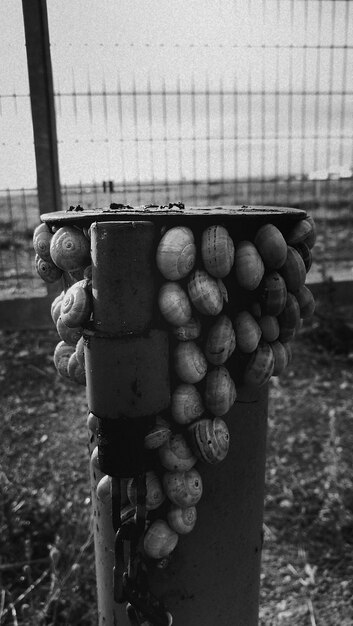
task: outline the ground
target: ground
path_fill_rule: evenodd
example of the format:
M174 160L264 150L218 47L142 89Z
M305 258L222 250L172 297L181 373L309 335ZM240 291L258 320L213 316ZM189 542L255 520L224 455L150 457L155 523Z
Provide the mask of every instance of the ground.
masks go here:
M260 616L260 626L347 626L353 623L353 476L352 472L353 444L351 393L353 382L353 342L349 324L353 309L346 309L343 316L316 318L301 331L293 346L293 360L283 376L271 380L270 395L264 526L265 536L262 562ZM94 560L90 521L90 501L86 422L85 390L57 376L51 357L58 339L55 330L32 332L1 332L0 356L1 435L0 442L1 473L0 548L0 573L2 590L0 600L0 624L17 626L66 625L92 626L96 624Z

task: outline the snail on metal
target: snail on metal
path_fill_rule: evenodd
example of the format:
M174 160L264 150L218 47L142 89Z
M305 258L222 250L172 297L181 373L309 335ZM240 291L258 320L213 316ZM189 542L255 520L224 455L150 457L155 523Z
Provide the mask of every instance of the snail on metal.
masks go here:
M312 261L311 250L315 242L315 224L309 216L298 221L287 231L282 232L274 223L264 223L250 237L227 228L223 222L206 225L201 231L188 222L160 227L160 236L155 248L155 264L158 288L155 296L160 325L168 331L170 345L171 389L169 409L156 416L144 439L145 454L154 455L156 472L150 472L147 478L147 513L143 545L146 558L159 560L168 557L177 546L179 536L191 532L196 524L197 504L202 496L202 462L215 466L226 458L231 445L227 423L227 414L236 400L238 387L245 384L255 388L265 385L271 377L281 374L291 359L290 342L300 327L302 319L312 315L315 307L314 298L304 282ZM65 225L57 229L42 223L35 231L33 240L39 274L50 283L68 275L71 284L54 299L50 312L61 340L55 350L54 361L59 373L85 385L83 330L89 326L92 318L92 288L89 228ZM133 479L128 482L128 497L132 505L137 501ZM109 482L103 481L99 488L101 498Z

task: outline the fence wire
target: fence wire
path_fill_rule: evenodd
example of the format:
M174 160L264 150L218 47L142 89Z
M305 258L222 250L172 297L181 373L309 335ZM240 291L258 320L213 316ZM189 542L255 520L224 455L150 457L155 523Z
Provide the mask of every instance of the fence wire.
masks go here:
M243 204L279 205L305 208L322 222L321 258L328 246L326 239L330 233L330 247L334 262L342 260L342 246L332 242L333 220L352 221L353 161L352 121L353 117L353 74L349 72L353 59L353 9L350 0L278 0L223 2L218 4L225 24L221 33L214 8L214 27L208 25L204 39L175 21L175 29L169 33L167 20L161 27L134 37L118 30L124 6L105 0L92 23L92 7L78 2L70 3L70 11L54 0L48 4L63 209L79 204L87 208L107 206L112 202L135 204L177 202L194 205ZM14 292L25 285L29 264L24 265L19 255L37 210L33 190L6 190L0 194L2 224L6 224L1 242L0 275L4 289L8 283L8 271L12 272L11 288ZM0 96L0 119L7 130L2 136L2 147L6 154L20 154L24 149L33 151L27 92L14 91ZM348 267L353 255L346 247L345 258ZM17 130L9 130L9 119L15 119ZM87 36L87 41L78 33L77 24ZM5 254L7 244L12 255Z

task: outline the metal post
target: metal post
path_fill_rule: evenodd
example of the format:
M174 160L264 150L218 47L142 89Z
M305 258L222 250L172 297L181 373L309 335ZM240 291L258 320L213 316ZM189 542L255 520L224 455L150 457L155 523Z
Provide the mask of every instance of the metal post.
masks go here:
M56 124L50 49L46 0L22 0L22 4L25 33L32 116L37 174L38 197L40 213L45 213L49 211L59 211L61 207L61 198L59 174L57 145Z
M169 334L156 305L157 288L163 281L155 265L156 245L165 226L186 225L191 227L199 250L202 231L209 225L223 223L234 241L252 240L261 226L272 223L286 236L297 221L305 217L305 211L259 207L241 207L182 209L124 208L115 210L43 216L57 225L70 221L76 225L93 223L91 229L93 328L85 331L86 343L85 354L88 408L100 419L101 457L108 468L111 463L113 476L118 462L120 475L128 477L136 466L147 469L151 460L141 444L141 434L148 429L151 416L170 407L171 361L168 352ZM266 427L268 390L266 385L255 387L242 382L241 362L230 359L229 371L237 382L237 401L224 417L229 428L231 445L228 457L218 465L198 464L204 487L202 498L197 505L198 517L196 527L189 535L182 535L167 567L162 569L151 559L146 561L151 592L162 601L173 617L173 626L227 626L231 624L254 626L258 623L258 613L265 464ZM131 626L124 607L113 602L113 571L114 535L110 522L111 506L109 501L99 503L94 492L100 475L93 458L91 473L93 499L99 618L99 626ZM241 310L247 296L230 274L225 281L229 299L229 315ZM118 440L109 448L109 436L119 422L125 425L127 439Z

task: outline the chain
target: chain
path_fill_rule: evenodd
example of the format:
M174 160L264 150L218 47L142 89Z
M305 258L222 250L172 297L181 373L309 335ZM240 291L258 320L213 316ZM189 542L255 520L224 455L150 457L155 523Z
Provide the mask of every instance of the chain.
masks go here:
M146 474L141 474L136 479L136 487L137 497L136 508L128 507L123 515L121 511L121 490L120 479L113 477L112 482L112 517L113 527L116 534L114 547L115 561L113 573L114 589L114 598L117 603L128 602L126 610L131 626L172 626L172 617L165 609L162 603L149 592L147 569L143 561L139 545L144 534L146 517Z

